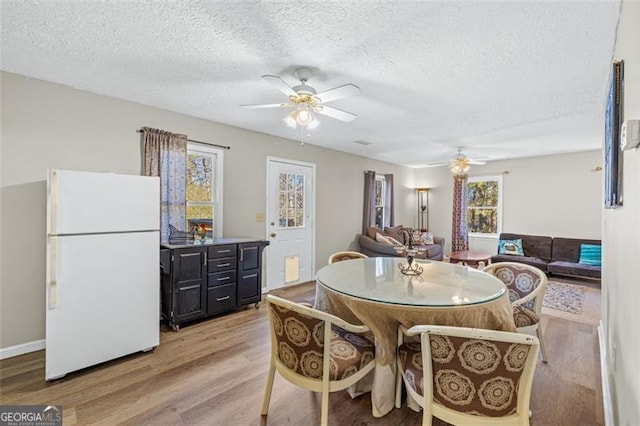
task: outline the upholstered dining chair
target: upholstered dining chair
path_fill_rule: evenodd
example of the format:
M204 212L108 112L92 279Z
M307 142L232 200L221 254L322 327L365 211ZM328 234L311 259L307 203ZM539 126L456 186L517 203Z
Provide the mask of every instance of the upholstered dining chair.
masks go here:
M401 326L398 333L398 348L396 386L396 407L401 407L401 386L404 381L407 392L423 409L423 425L431 425L433 416L454 425L529 425L531 389L539 350L539 342L537 337L518 333L458 327L418 325L407 329ZM420 336L420 342L404 342L404 336Z
M329 393L345 389L354 384L367 375L375 366L375 351L373 342L360 335L370 330L365 326L352 325L333 315L272 295L266 297L268 308L271 339L271 357L261 414L267 416L276 370L288 381L303 388L322 393L321 416L321 425L327 425Z
M544 295L548 282L546 274L538 268L529 265L513 262L499 262L487 266L482 270L495 276L503 282L507 287L512 305L515 324L519 332L536 332L540 342L542 360L546 363L547 359L542 330L539 326Z
M368 256L362 253L357 252L353 251L341 251L332 254L329 258L328 263L329 264L335 263L341 261L353 259L364 258L368 258Z

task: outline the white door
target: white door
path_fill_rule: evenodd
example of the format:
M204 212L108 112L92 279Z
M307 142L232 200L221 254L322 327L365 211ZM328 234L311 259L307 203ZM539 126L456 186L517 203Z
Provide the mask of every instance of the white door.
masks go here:
M272 158L267 158L267 231L270 245L267 249L267 291L285 286L313 280L315 275L315 230L315 164Z

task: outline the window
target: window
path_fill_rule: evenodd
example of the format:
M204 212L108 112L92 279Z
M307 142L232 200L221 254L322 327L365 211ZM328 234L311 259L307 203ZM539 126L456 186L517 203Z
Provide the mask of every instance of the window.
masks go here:
M468 179L467 192L467 220L468 230L470 235L481 236L497 235L501 232L502 208L502 176L486 176L482 177L471 177Z
M376 175L375 182L375 226L380 229L384 229L385 209L385 185L385 177L382 175Z
M222 178L223 150L197 144L189 143L187 151L186 202L186 208L187 230L191 231L195 226L204 226L207 231L206 237L222 236Z
M279 228L303 228L305 225L305 178L304 174L290 173L279 173Z

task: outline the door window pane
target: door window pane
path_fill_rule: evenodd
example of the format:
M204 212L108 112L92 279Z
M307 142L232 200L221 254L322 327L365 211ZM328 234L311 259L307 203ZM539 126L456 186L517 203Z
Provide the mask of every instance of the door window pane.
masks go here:
M280 228L299 228L305 226L305 208L304 175L292 173L279 173L279 218L278 222Z

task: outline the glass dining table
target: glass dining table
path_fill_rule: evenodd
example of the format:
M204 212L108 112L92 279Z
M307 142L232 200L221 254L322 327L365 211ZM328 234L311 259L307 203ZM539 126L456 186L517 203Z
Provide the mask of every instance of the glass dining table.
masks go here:
M399 324L408 327L419 324L442 325L509 331L516 331L507 290L503 283L494 276L466 266L436 261L420 260L419 264L423 270L421 274L413 276L403 275L398 265L407 263L404 258L390 257L377 257L364 259L354 259L327 265L316 273L316 292L315 307L333 314L355 324L363 324L369 327L374 340L376 351L376 362L371 385L372 410L375 417L382 417L393 409L395 400L395 381L397 333Z

